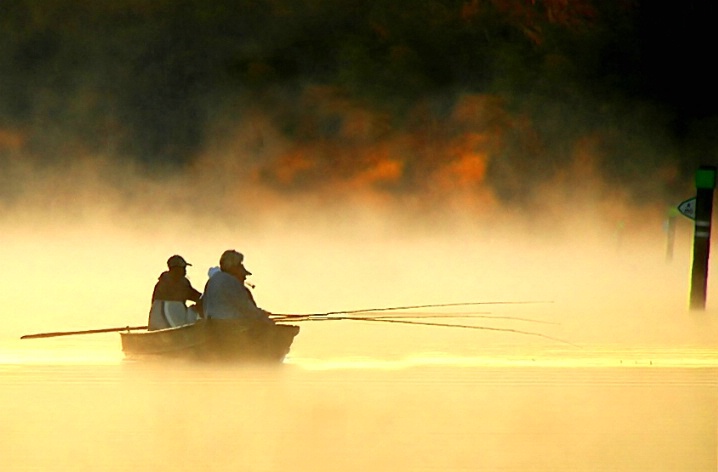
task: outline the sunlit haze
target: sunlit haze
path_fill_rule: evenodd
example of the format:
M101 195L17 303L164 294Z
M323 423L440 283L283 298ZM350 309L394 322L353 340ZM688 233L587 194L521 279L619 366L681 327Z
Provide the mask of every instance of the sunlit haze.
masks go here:
M64 197L76 203L72 209L17 208L5 222L4 247L6 307L12 314L2 328L6 340L28 333L142 325L146 323L151 290L169 255L180 253L192 264L187 273L194 286L202 291L210 267L215 266L222 251L232 247L244 253L258 304L273 313L305 313L465 302L510 302L506 304L440 309L444 313L460 310L498 317L525 317L545 323L535 324L506 319L475 318L474 324L542 333L567 343L516 333L340 321L306 322L292 352L299 356L355 354L400 357L428 351L462 353L482 346L552 344L557 348L596 343L618 344L627 348L644 345L687 346L709 342L715 328L710 288L706 312L692 313L688 308L692 235L691 221L680 216L671 260L667 260L664 207L631 208L624 204L622 220L611 219L597 210L604 201L561 202L544 217L527 216L516 210L495 207L491 217L455 207L429 215L390 201L365 205L328 199L329 214L322 213L322 204L272 195L266 200L242 185L221 208L203 215L200 191L170 182L165 187L158 184L144 205L142 192L131 193L136 206L125 211L119 198L96 185L94 198ZM157 208L156 202L182 199L186 212ZM40 348L47 340L24 341ZM76 338L76 343L91 345L90 339Z
M2 0L0 4L0 269L0 471L40 471L490 472L715 472L718 468L718 281L715 249L709 259L705 310L689 309L695 222L677 212L677 205L697 195L695 170L714 165L718 149L714 60L716 3L606 0L251 0L115 0L111 2ZM301 327L284 362L272 366L124 357L119 330L147 326L153 287L174 253L188 260L187 277L200 292L225 249L241 251L257 305L276 315L316 314L291 321ZM115 330L21 339L26 334Z

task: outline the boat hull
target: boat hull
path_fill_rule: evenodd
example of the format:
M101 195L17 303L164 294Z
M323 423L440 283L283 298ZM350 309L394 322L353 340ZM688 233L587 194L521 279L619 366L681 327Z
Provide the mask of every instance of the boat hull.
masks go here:
M195 324L159 330L134 332L121 332L122 349L127 358L169 357L176 358L186 358L204 361L225 362L282 362L289 352L294 338L299 332L299 326L278 324L274 325L259 325L250 328L237 320L211 320L200 320Z

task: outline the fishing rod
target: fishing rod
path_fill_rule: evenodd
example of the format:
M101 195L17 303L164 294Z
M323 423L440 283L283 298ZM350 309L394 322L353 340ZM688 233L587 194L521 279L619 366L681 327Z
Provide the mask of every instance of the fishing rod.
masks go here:
M465 318L469 319L474 318L518 321L534 323L559 325L559 323L548 321L520 317L491 315L488 313L460 313L456 314L448 313L416 313L402 312L389 315L372 315L371 318L379 320L384 319L448 319ZM313 316L297 317L298 316L285 317L281 316L271 318L275 321L299 321L308 320L314 318ZM330 317L316 317L316 319L335 319Z
M426 308L449 307L488 305L530 304L549 303L553 303L553 301L493 301L489 302L465 302L453 303L431 304L404 306L371 308L334 311L319 313L291 314L276 314L274 315L289 318L300 317L298 318L309 317L319 317L344 314L352 314L376 312L387 311L408 310Z
M393 323L417 325L469 329L486 330L491 331L508 332L520 334L540 337L554 341L564 343L576 347L582 347L568 341L550 336L540 333L509 328L502 328L468 325L460 325L444 323L423 322L403 320L384 319L371 317L358 317L348 316L346 317L314 318L307 319L307 321L323 321L340 320L363 321L378 322Z
M412 319L435 318L475 318L486 319L505 320L520 321L534 323L559 325L559 323L522 317L504 316L484 314L425 314L421 313L415 315L409 314L387 315L383 315L371 316L371 318L380 320L385 319Z

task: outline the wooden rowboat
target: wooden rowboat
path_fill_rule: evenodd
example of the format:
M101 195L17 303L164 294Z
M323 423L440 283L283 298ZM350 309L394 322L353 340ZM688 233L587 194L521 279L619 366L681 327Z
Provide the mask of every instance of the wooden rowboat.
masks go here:
M300 328L298 326L281 324L256 326L251 328L237 320L225 320L212 319L200 320L194 324L152 331L124 331L120 333L123 351L126 358L174 357L208 361L249 362L282 362L290 350L292 343Z

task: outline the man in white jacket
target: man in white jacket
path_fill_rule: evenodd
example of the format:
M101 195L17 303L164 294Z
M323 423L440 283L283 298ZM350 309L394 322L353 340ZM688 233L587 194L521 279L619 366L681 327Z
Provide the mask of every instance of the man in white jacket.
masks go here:
M243 265L244 256L235 250L226 250L220 258L220 271L213 273L206 284L202 298L202 305L206 319L239 319L246 321L248 325L257 324L274 324L269 317L270 313L258 307L250 291L245 285L246 277L252 274Z

